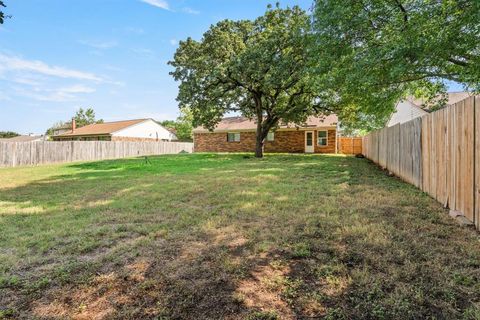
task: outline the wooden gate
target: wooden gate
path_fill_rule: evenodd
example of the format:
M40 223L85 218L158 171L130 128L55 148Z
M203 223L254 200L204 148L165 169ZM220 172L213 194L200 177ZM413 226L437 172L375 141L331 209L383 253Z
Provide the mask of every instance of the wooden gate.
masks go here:
M361 137L339 137L338 142L338 153L347 154L362 154L362 150L363 138Z

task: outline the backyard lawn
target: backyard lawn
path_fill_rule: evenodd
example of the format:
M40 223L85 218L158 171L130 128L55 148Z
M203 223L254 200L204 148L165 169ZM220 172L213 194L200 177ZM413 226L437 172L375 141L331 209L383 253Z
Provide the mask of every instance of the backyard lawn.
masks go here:
M0 318L95 319L304 319L316 318L337 319L480 319L480 235L472 229L459 226L437 202L413 187L387 175L366 160L352 157L319 155L269 155L260 160L244 155L196 154L152 157L147 164L143 158L22 168L0 169Z

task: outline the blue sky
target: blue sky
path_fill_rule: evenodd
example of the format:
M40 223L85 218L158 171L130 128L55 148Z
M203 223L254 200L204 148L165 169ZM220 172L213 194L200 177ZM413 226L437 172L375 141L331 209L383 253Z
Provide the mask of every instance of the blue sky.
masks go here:
M178 85L169 75L170 68L166 63L172 58L179 41L190 36L197 39L213 24L223 19L235 19L254 18L264 13L267 5L277 1L248 0L3 0L7 6L6 13L13 16L0 27L0 131L9 130L25 133L42 133L55 122L69 119L79 107L94 107L98 117L108 121L135 118L151 117L160 120L177 118L178 106L175 100ZM306 9L310 8L312 0L281 1L282 6L297 4Z

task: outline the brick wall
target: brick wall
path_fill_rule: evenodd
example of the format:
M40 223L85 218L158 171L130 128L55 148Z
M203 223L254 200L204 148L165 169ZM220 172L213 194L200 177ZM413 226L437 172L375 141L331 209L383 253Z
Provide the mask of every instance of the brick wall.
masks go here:
M254 151L255 145L255 132L241 132L240 142L227 142L227 133L194 133L194 150L197 152L250 152Z
M316 132L315 130L314 137L315 153L335 153L336 145L336 130L334 129L332 130L328 130L327 146L318 146L317 140L318 138L317 130Z
M194 133L194 150L197 152L254 152L255 148L255 132L241 132L241 137L239 142L227 142L227 132L221 133ZM305 131L299 130L293 130L291 131L276 131L274 137L274 141L267 141L265 145L265 152L305 153ZM328 146L317 146L317 131L314 129L314 149L315 153L335 153L336 134L336 130L328 130Z

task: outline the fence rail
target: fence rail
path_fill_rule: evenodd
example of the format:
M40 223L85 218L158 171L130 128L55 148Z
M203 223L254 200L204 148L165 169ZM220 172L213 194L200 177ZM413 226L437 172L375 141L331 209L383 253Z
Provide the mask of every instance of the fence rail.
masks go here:
M445 206L461 213L475 224L480 231L480 97L470 97L451 106L402 124L376 131L364 137L364 155L376 163L389 170L404 180L416 186L426 192Z
M45 164L112 159L151 155L174 154L182 152L193 152L193 143L175 142L133 142L111 141L77 141L55 142L46 141L44 142L0 142L0 167L9 167Z

